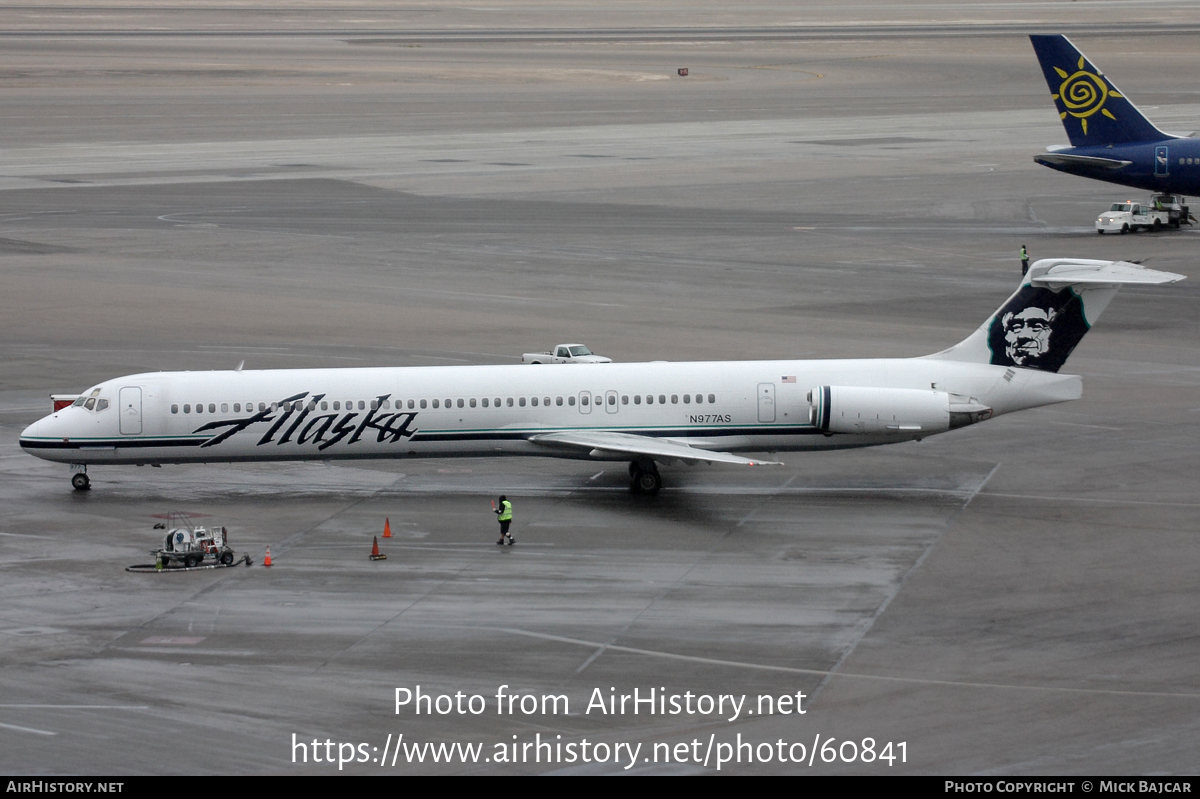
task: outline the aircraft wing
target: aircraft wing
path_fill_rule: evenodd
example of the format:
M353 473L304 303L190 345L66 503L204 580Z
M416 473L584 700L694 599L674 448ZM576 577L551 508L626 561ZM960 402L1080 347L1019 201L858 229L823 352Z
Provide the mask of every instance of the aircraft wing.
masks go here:
M1108 169L1119 169L1131 165L1132 161L1089 156L1076 155L1052 152L1033 156L1036 162L1046 165L1075 166Z
M784 465L780 462L751 459L729 453L700 449L676 440L652 438L647 436L607 431L572 431L536 435L529 439L532 443L549 448L584 451L595 457L611 455L628 456L632 458L648 458L658 461L681 461L688 464L707 463L725 463L745 465Z

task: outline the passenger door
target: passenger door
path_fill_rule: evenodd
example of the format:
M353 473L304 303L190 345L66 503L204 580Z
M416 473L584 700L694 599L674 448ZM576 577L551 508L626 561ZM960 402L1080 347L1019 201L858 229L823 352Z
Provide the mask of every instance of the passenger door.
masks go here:
M142 400L140 387L122 387L119 393L120 423L120 433L126 435L137 435L142 433Z
M758 401L758 418L759 422L774 422L776 418L775 385L772 383L759 383L757 393Z

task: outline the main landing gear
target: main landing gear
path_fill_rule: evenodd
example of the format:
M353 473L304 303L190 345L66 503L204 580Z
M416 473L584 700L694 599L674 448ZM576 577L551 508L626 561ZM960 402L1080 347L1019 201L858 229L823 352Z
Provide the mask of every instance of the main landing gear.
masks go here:
M662 487L662 480L655 463L651 460L635 461L630 463L629 470L631 478L631 492L636 493L657 494Z
M90 490L90 480L86 472L86 465L72 464L72 469L71 484L76 491L85 491Z

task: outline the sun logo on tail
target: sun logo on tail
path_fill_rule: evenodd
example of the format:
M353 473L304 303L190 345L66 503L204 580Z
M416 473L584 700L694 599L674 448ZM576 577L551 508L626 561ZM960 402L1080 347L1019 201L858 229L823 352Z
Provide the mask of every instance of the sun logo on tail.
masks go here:
M1115 121L1116 117L1103 106L1109 97L1123 97L1114 89L1110 89L1100 74L1084 70L1086 60L1081 56L1078 61L1076 73L1069 74L1064 70L1054 66L1055 71L1063 80L1058 92L1052 95L1052 100L1061 101L1066 110L1060 113L1060 118L1065 120L1068 114L1079 119L1085 136L1088 132L1088 118L1098 112Z

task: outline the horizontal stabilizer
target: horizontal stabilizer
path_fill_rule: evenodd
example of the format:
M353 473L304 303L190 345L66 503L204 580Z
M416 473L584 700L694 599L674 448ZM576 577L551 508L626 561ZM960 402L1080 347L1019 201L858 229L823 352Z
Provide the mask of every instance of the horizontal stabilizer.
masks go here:
M1044 165L1056 165L1086 167L1101 169L1119 169L1131 165L1132 161L1089 156L1075 155L1051 152L1034 156L1034 161Z
M701 463L725 463L743 465L784 465L780 462L751 459L727 453L699 449L677 441L652 438L646 436L606 431L571 431L538 435L529 439L531 443L551 448L585 451L594 457L617 456L635 458L648 458L658 461L680 461L691 464Z
M1069 286L1093 287L1138 284L1148 285L1172 283L1187 279L1185 275L1150 269L1137 264L1121 262L1071 260L1057 263L1030 279L1030 285L1056 290Z

